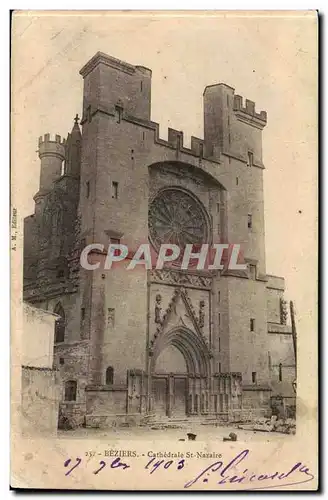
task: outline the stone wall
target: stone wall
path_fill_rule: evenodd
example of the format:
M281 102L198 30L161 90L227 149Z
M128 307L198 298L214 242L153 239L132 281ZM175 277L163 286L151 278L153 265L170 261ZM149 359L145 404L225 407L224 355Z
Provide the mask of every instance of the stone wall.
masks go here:
M85 403L85 388L88 383L89 348L87 341L82 342L71 344L59 344L55 346L55 351L54 360L55 366L58 372L58 378L60 386L60 395L61 401L65 402L65 382L71 380L77 381L77 388L76 403Z
M289 327L284 327L283 331L272 331L268 334L269 344L270 378L271 384L275 391L275 394L279 394L282 396L290 396L292 391L292 383L295 381L296 375L295 356L293 338Z
M44 368L53 368L54 327L57 316L47 311L37 308L31 306L24 302L23 307L23 318L24 322L23 327L22 350L22 365Z
M45 368L37 368L26 366L22 366L22 388L21 403L22 405L21 418L22 431L24 435L34 435L38 434L51 435L56 435L57 431L58 412L60 395L59 390L57 374L54 370Z
M100 415L112 415L126 413L127 407L127 388L100 387L94 388L87 388L86 408L87 414Z
M269 322L276 323L280 323L281 319L280 306L280 301L283 297L283 291L270 288L267 288L266 292L267 296L268 321Z
M42 307L50 312L53 312L57 304L60 303L64 309L65 315L65 342L67 343L78 342L81 338L81 297L79 293L72 293L70 294L65 294L49 298L49 299L41 304L40 307Z
M114 369L114 384L119 385L126 384L126 373L128 368L136 368L144 370L146 366L147 332L147 275L143 266L137 266L135 270L127 271L124 264L109 271L105 271L103 280L101 271L96 279L100 284L104 284L104 323L103 342L101 348L101 371L99 384L104 384L106 369L111 365ZM96 307L94 301L92 307Z
M66 402L61 402L59 406L58 427L59 429L68 430L74 429L85 425L86 405L85 403L79 403L68 401Z
M253 373L256 373L256 383L261 384L269 382L268 342L266 306L265 283L261 281L239 278L230 276L223 279L227 280L229 299L228 311L224 313L229 315L228 325L229 331L229 371L235 372L240 371L242 374L243 384L251 384L253 381ZM254 327L254 331L251 331L250 319L255 319Z
M34 213L24 219L24 286L34 282L36 278L37 268L37 258L39 250L38 239L39 227Z
M151 69L140 66L135 66L128 63L102 53L98 51L89 62L87 62L80 72L84 79L84 115L92 114L94 110L100 108L110 112L115 113L116 106L124 107L131 114L140 118L146 119L150 119ZM90 105L90 111L87 109Z
M128 421L131 423L135 422L134 418L132 413L130 420L126 420L128 416L127 411L128 403L127 392L127 388L121 387L95 386L88 388L86 392L86 426L89 427L102 428L115 427L125 423ZM140 422L140 414L137 420Z
M271 275L267 275L268 280L266 286L267 304L267 308L268 322L280 324L281 322L281 302L285 289L285 283L284 278L276 276Z
M271 417L271 410L270 403L271 391L269 387L253 386L243 386L242 401L242 420L250 420L261 417L267 416Z

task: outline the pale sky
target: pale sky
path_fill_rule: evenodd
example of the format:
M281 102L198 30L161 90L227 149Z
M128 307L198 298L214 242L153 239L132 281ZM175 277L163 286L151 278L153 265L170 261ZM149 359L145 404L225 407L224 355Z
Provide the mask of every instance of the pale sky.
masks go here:
M163 13L151 18L148 13L134 14L105 13L67 14L33 12L21 14L14 18L12 60L12 108L13 112L12 165L15 203L21 218L33 212L33 196L38 189L40 164L36 153L38 137L48 132L66 136L72 127L75 114L82 111L82 78L78 71L98 50L135 65L141 65L152 69L152 120L160 124L160 136L166 139L168 127L184 131L185 144L190 145L190 135L203 137L202 95L206 85L223 82L235 88L236 93L256 102L256 111L267 110L268 122L263 134L263 157L264 165L266 253L267 273L286 277L286 299L295 301L300 336L316 337L317 223L317 57L316 20L314 15L276 13L274 17L266 13L256 16L247 14L223 13L214 17L192 13L175 15Z

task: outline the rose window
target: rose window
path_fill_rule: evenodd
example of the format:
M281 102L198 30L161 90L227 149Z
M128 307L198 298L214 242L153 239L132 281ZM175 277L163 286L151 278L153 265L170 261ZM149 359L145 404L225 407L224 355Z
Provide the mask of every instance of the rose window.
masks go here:
M157 251L162 243L169 243L177 245L182 249L187 244L200 245L204 243L208 243L209 233L209 227L206 214L204 209L200 202L191 195L177 188L168 188L161 191L152 201L149 208L149 233L151 242Z

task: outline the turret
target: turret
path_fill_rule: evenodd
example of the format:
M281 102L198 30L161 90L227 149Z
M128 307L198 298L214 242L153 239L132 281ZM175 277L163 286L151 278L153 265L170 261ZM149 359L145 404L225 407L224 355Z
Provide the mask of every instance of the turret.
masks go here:
M123 111L129 115L145 120L150 120L151 90L151 70L142 66L135 66L100 52L97 52L81 70L80 73L84 79L83 116L82 123L91 121L93 115L99 111L111 114L119 114Z
M265 126L267 121L267 116L266 111L256 112L254 102L247 99L244 107L243 104L243 99L240 95L235 95L235 89L225 84L221 83L207 86L204 91L204 137L206 154L215 158L220 153L236 156L247 162L251 153L253 163L262 166L262 149L261 145L262 141L261 132Z
M39 156L41 163L39 194L51 190L55 181L62 175L62 164L65 158L65 139L62 140L60 135L56 135L54 140L51 141L50 134L45 134L44 137L39 138Z

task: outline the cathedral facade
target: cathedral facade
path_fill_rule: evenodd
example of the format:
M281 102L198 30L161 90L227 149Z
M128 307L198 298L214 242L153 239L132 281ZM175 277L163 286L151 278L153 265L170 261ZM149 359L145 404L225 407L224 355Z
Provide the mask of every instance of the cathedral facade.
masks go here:
M57 314L53 363L60 374L61 392L60 414L91 427L115 425L119 422L141 422L150 417L237 420L270 413L272 395L283 384L291 384L295 377L295 359L291 328L288 324L283 278L267 275L265 260L262 135L267 119L266 111L256 112L254 102L245 100L226 84L209 85L204 91L204 139L192 137L190 148L185 147L182 132L169 128L167 141L159 138L159 126L151 120L151 70L141 66L134 66L99 52L79 71L84 80L83 113L80 124L77 116L67 139L47 134L39 139L40 187L34 197L35 213L24 220L24 301ZM124 263L107 270L102 266L90 271L80 265L80 253L89 244L103 245L104 251L94 248L88 255L93 262L102 262L109 244L123 244L132 250L149 241L155 252L172 238L182 246L188 243L240 243L246 270L183 269L174 265L148 269L141 265L128 272Z

